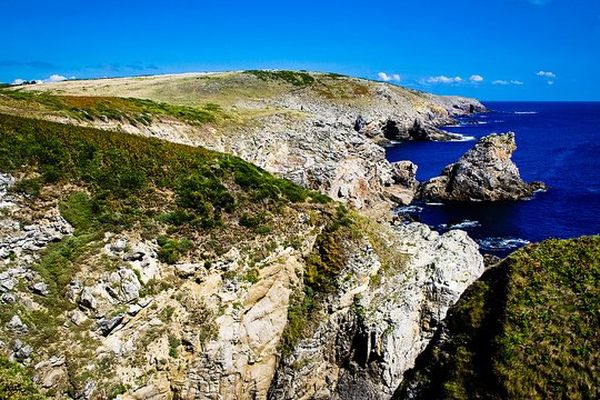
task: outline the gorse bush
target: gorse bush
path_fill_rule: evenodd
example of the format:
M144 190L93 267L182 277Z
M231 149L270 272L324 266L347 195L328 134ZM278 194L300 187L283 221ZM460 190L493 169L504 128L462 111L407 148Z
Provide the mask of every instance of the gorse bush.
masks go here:
M279 80L286 82L295 86L307 86L312 84L315 82L315 78L308 73L300 71L301 72L293 71L285 71L287 70L279 71L255 70L249 70L244 72L264 81Z
M20 184L17 188L30 193L38 192L43 185L63 181L78 182L90 188L91 198L85 201L100 222L124 226L128 226L139 217L141 203L158 188L173 190L176 195L176 207L166 219L177 224L196 222L201 228L219 225L222 213L232 213L238 204L316 201L320 202L329 201L325 196L304 189L286 180L277 178L258 168L235 157L221 154L198 148L124 134L5 115L0 115L0 170L7 172L21 171L25 165L32 167L41 175L32 181ZM84 203L84 198L78 198L77 203Z

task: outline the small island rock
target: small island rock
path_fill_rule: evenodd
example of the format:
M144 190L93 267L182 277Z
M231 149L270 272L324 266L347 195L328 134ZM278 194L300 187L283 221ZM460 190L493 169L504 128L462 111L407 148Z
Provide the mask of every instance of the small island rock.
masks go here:
M453 201L512 201L530 198L535 191L545 189L545 185L540 182L527 183L522 180L518 168L510 158L516 149L515 134L511 132L500 134L492 134L481 139L473 148L468 151L456 162L445 167L441 175L423 183L419 189L419 197L424 200Z

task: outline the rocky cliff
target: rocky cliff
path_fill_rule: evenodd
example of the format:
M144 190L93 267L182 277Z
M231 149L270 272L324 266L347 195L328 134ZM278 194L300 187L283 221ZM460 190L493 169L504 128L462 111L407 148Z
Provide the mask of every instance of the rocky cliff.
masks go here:
M0 312L1 366L10 361L32 376L31 383L12 383L12 393L32 393L34 389L51 398L96 399L106 398L143 399L368 398L389 398L454 302L484 269L477 245L462 232L454 231L441 235L420 224L393 226L378 222L230 156L202 149L119 133L0 115L0 171L0 262L2 301Z
M492 134L481 139L473 148L468 151L456 162L445 167L441 175L423 183L419 189L419 196L426 200L463 201L501 201L526 199L531 198L536 190L545 189L544 183L538 182L528 184L521 179L518 168L510 158L516 149L515 134L510 132L503 134Z

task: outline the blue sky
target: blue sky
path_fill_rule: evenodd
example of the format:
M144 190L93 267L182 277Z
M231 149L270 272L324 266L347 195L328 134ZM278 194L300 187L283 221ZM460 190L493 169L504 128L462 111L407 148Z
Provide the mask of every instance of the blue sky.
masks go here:
M83 78L195 71L233 70L255 68L281 68L331 71L374 79L380 79L436 93L474 96L486 100L600 100L600 0L557 0L335 1L271 1L111 0L95 1L65 0L59 1L1 0L0 8L3 18L0 27L0 82L12 82L17 79L42 79Z

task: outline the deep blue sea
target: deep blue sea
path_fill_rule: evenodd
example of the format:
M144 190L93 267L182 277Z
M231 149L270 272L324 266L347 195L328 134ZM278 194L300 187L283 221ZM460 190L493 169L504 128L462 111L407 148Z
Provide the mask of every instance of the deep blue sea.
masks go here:
M441 231L453 228L465 229L480 244L482 251L503 255L529 242L541 241L547 238L570 238L583 235L600 234L600 103L568 102L488 102L484 103L492 112L461 118L458 124L444 129L463 135L467 141L457 142L407 142L387 148L387 158L391 161L410 160L418 165L417 179L424 180L439 175L444 166L455 161L475 144L475 140L490 133L512 131L516 133L517 149L512 157L526 181L542 180L550 187L546 193L538 193L533 200L502 203L483 203L434 205L420 204L400 211L408 212L415 218Z

